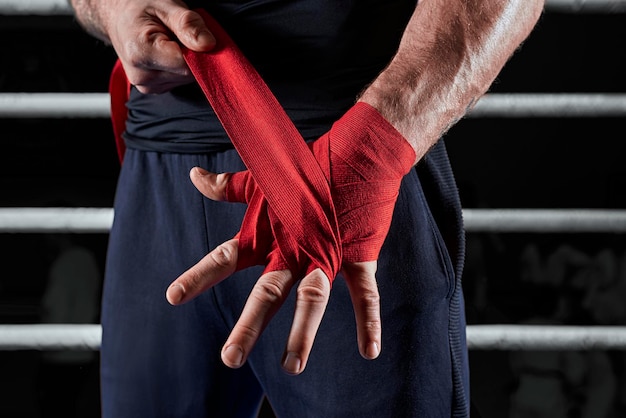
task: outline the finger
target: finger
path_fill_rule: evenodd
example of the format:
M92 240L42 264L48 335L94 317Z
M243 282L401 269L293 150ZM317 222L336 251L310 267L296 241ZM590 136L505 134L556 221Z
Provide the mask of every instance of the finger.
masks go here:
M380 298L377 284L375 276L377 265L376 261L368 262L346 263L342 269L349 291L354 308L357 327L357 335L359 350L362 356L367 359L376 359L380 353L381 347L381 331Z
M201 16L197 13L184 7L176 7L163 12L159 10L156 11L157 16L161 19L183 45L194 51L201 52L205 52L214 48L216 44L216 40L214 36L206 26Z
M223 347L221 357L225 365L232 368L237 368L243 365L264 329L277 311L284 302L293 286L293 279L291 273L286 270L267 273L261 276L255 285L250 294L240 317Z
M190 172L190 178L195 187L206 197L212 200L219 201L226 201L226 189L231 173L221 173L219 174L210 172L200 167L193 167Z
M252 190L248 188L252 185L253 180L248 171L244 171L235 173L224 173L216 174L199 167L193 167L190 173L190 177L192 182L199 191L207 198L217 201L224 201L244 203L248 203Z
M288 373L294 375L300 374L305 369L314 340L328 303L331 288L329 279L320 269L316 269L305 277L298 286L294 319L282 361L282 367Z
M232 274L236 269L238 257L238 239L232 239L220 245L210 252L199 262L186 271L173 282L168 288L166 292L166 297L169 303L176 305L182 304L194 298L211 287L217 284Z
M195 80L184 59L179 45L163 32L164 28L158 25L151 24L148 31L144 32L144 36L137 36L136 43L127 43L123 52L119 54L129 81L143 94L159 94L170 90L175 87L193 82Z

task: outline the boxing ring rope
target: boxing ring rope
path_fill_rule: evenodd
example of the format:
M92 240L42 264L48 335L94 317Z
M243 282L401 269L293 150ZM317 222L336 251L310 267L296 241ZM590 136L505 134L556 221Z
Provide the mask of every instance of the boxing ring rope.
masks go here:
M498 325L468 325L467 330L468 348L474 350L569 350L626 349L626 327L516 325L502 324ZM539 209L464 209L464 215L467 232L557 232L576 233L591 232L626 233L626 210L590 210L568 209L551 210ZM0 233L68 232L75 233L108 233L114 216L112 208L0 208ZM100 346L101 328L99 324L28 324L24 325L0 325L0 350L98 350Z
M578 209L463 209L465 231L472 232L513 233L518 232L545 233L626 233L626 210Z
M614 326L565 326L543 325L516 325L503 324L499 325L467 325L467 346L471 350L623 350L626 346L626 327ZM83 351L95 351L100 349L102 327L98 324L30 324L28 325L0 325L0 351L33 350L45 351L52 350Z
M26 325L0 325L0 350L6 351L27 350L37 350L46 351L50 350L77 351L87 351L99 350L101 339L101 326L98 324L30 324Z
M66 0L0 0L0 14L11 15L72 15L71 9L68 5ZM555 12L574 13L584 12L591 13L617 13L626 12L626 0L546 0L546 10Z
M571 326L499 324L495 325L468 325L467 330L468 348L476 350L563 350L626 349L626 326ZM531 233L586 233L626 233L626 210L536 209L464 209L465 227L468 232ZM466 117L472 118L489 117L524 118L555 117L626 117L626 94L609 93L595 94L500 94L486 94ZM113 220L113 208L0 208L0 233L108 233ZM0 97L0 118L109 118L109 98L107 93L2 93ZM27 324L23 325L0 325L0 350L100 350L102 328L100 324ZM66 0L0 0L0 15L18 15L71 16L72 12ZM546 0L546 11L564 13L626 13L626 0Z
M626 1L622 0L546 0L545 5L545 10L553 12L577 13L581 12L592 13L611 13L626 12Z
M23 208L0 208L0 233L108 233L113 220L113 208L35 208L25 207Z
M626 210L580 209L463 209L465 231L473 233L480 232L507 233L626 233ZM16 208L0 208L0 233L109 233L114 214L112 208L43 208L20 207Z
M552 93L548 94L526 93L491 93L481 98L467 117L471 118L482 117L523 118L556 117L562 118L577 117L626 117L626 94L608 93L589 94L577 93ZM110 103L108 93L0 93L0 117L9 118L108 118L110 114Z

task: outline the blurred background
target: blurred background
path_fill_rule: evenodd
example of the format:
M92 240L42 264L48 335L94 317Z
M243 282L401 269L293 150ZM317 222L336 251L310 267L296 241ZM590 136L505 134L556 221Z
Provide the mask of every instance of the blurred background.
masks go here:
M465 208L626 208L626 120L623 116L583 118L467 118L458 123L445 137ZM626 325L626 242L624 234L549 234L469 232L466 273L464 277L468 324L537 324ZM484 418L516 417L626 417L626 350L586 351L539 351L471 350L470 354L472 402L478 414ZM0 119L0 207L111 207L119 167L109 119L5 118ZM97 323L102 274L107 241L107 234L82 234L0 233L0 324L60 323ZM534 32L492 85L491 93L626 93L626 13L576 13L547 10ZM83 32L70 15L32 16L0 15L0 93L23 92L105 92L115 56L113 50ZM99 417L98 352L0 351L0 417ZM265 406L262 415L272 416Z

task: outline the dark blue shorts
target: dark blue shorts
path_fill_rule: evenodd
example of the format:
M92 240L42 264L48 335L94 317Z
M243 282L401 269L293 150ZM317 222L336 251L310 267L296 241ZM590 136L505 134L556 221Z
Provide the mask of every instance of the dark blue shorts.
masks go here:
M172 154L128 149L121 171L115 205L115 218L110 237L102 310L103 339L101 352L102 404L104 418L173 417L255 417L265 394L278 417L438 417L467 416L469 407L468 377L462 293L451 258L428 205L415 169L404 178L391 227L380 257L377 276L382 302L383 337L381 357L373 361L364 360L358 352L354 316L349 296L341 276L335 280L329 304L305 371L300 376L289 376L281 370L280 361L292 319L294 301L293 294L272 321L243 368L232 370L220 363L220 351L261 269L248 269L233 276L186 305L174 307L166 303L165 290L174 279L220 243L236 235L246 205L211 201L203 197L189 181L189 171L194 165L218 172L243 169L235 150L209 154Z

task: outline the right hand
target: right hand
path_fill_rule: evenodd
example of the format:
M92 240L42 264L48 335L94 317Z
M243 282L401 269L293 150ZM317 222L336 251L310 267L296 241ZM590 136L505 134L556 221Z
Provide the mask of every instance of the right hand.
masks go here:
M215 39L198 14L187 7L181 0L111 0L99 5L102 27L116 52L123 66L130 83L134 85L139 92L146 94L156 94L168 91L175 87L196 81L183 58L180 44L194 51L203 52L211 50L215 45Z

